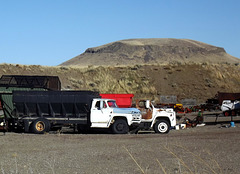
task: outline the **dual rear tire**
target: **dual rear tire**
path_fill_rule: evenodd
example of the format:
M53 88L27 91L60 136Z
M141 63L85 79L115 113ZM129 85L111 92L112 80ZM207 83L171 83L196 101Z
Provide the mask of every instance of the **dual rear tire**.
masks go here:
M30 131L33 133L38 134L42 134L46 132L49 132L50 128L50 124L48 120L41 118L39 118L35 120L31 123L30 127Z

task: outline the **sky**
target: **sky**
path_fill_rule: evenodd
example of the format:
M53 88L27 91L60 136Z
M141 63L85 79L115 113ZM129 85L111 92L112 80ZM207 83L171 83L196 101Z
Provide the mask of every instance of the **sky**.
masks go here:
M84 52L87 48L94 47L125 39L150 38L166 38L189 39L200 41L205 43L224 48L228 54L240 58L240 0L203 0L199 1L187 0L90 0L0 0L0 63L31 65L56 66Z

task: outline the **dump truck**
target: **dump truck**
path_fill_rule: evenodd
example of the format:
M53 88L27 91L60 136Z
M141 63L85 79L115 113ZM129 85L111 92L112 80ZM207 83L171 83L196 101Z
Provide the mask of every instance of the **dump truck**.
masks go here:
M139 130L153 130L157 133L163 133L161 134L167 133L169 132L171 127L175 127L176 125L176 114L173 108L156 108L150 100L137 100L136 103L136 107L141 111L142 117L141 124L139 128Z
M10 129L13 130L17 129L26 132L30 132L40 134L50 131L55 126L61 126L76 125L79 132L85 131L94 128L105 128L103 129L111 128L112 132L116 134L123 134L127 133L132 129L138 127L141 121L141 115L139 110L135 108L118 108L114 99L101 99L98 92L88 91L12 91L13 100L12 98L14 108L11 112L11 116L6 119Z

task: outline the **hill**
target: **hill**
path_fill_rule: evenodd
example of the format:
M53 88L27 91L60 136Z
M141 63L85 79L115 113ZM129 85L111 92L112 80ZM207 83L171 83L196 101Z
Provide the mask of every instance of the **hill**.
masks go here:
M224 48L214 46L204 43L197 41L186 39L165 39L131 39L118 41L97 47L92 48L88 48L84 53L77 56L67 61L62 63L61 66L77 65L80 66L97 65L95 66L109 65L113 66L120 65L147 65L154 64L185 63L210 63L214 64L221 63L240 63L240 59L234 57L226 53Z
M62 89L69 90L93 90L102 93L133 93L136 99L149 99L159 101L161 95L176 95L179 103L183 99L196 99L198 103L206 102L206 99L214 97L219 92L240 92L240 59L234 57L226 53L224 49L219 47L214 46L200 42L186 39L130 39L115 42L93 48L89 48L82 54L56 67L46 67L34 65L27 66L23 65L0 64L0 75L6 74L29 75L50 75L59 76L62 83Z
M90 66L86 67L74 66L65 66L47 67L32 65L22 65L0 64L0 75L7 74L30 75L50 75L59 76L62 83L62 88L66 90L92 90L99 91L102 93L131 93L135 94L135 99L151 99L159 102L160 95L176 95L179 102L183 99L188 98L195 98L199 104L206 101L206 99L214 97L217 92L240 92L240 65L236 64L232 65L227 63L218 64L212 65L214 64L201 63L183 64L177 63L179 64L153 65L144 65L122 66Z

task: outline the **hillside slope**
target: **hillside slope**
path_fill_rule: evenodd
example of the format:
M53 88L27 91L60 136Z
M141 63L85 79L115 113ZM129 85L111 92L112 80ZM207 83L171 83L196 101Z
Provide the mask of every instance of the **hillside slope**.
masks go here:
M230 55L225 52L224 48L221 48L197 41L186 39L158 39L135 39L123 40L114 42L104 45L97 47L92 48L88 48L84 53L77 56L61 64L66 66L73 65L83 66L94 65L129 65L158 64L181 63L214 63L212 64L221 63L240 63L240 59L234 57Z
M135 99L149 99L159 101L159 97L162 95L176 95L179 101L186 98L194 98L200 103L205 102L206 99L214 97L217 92L240 92L240 65L220 64L210 65L212 64L186 64L182 65L178 64L160 65L143 65L106 67L108 66L99 66L81 67L77 66L73 67L69 66L45 67L33 65L29 66L25 65L16 65L0 64L0 75L7 74L30 75L50 75L59 76L62 83L62 88L66 90L94 90L103 93L132 93L135 95Z

